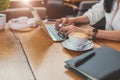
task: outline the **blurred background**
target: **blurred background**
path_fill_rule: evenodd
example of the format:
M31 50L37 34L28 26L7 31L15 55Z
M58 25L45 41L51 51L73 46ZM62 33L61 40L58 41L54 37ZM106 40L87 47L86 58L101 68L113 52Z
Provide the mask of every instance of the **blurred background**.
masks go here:
M28 0L31 5L38 10L38 11L40 15L43 20L46 19L57 19L63 17L70 17L79 16L83 14L85 13L83 12L85 12L95 4L99 2L99 0ZM28 10L28 6L25 5L22 0L10 0L9 7L7 10L0 12L0 13L4 13L7 14L7 21L11 19L12 18L14 18L22 16L33 17L29 9ZM93 26L97 26L98 27L99 25L101 29L101 26L104 26L105 20L106 19L103 19L98 23ZM101 23L102 21L102 25Z
M93 3L92 5L98 1L94 0L28 0L33 7L37 8L40 13L40 15L43 19L47 18L51 19L55 19L68 16L68 17L71 16L77 16L79 12L79 15L83 15L80 13L80 7L81 2L89 2ZM9 9L5 10L11 12L11 11L13 12L17 12L15 11L22 12L17 15L16 13L16 16L27 16L31 17L30 13L29 16L26 12L27 10L27 6L24 4L23 4L22 0L10 0L10 4ZM86 5L86 8L87 9L84 9L85 7L83 8L84 10L81 10L81 12L84 12L89 8L91 7ZM14 14L13 18L15 16ZM25 14L24 12L25 9Z

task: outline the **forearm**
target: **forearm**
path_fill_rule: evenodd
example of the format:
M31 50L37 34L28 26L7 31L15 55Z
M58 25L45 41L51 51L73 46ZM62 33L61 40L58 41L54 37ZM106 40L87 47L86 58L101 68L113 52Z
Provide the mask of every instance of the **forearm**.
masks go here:
M111 40L120 41L120 36L119 33L120 35L120 30L115 31L111 31L105 30L107 31L103 30L99 30L99 31L96 35L97 38L99 38Z
M120 30L113 31L107 30L98 30L97 35L96 33L96 38L105 39L109 40L120 41ZM78 31L89 35L89 36L93 36L94 35L93 30L93 28L89 29L79 28Z
M120 37L119 33L120 35L120 30L115 31L103 30L98 30L98 33L96 34L96 38L106 39L109 40L120 41ZM88 35L93 36L93 34L92 29L88 29L90 30L86 30L88 31Z
M79 17L74 17L74 23L89 23L89 18L86 16L77 16Z

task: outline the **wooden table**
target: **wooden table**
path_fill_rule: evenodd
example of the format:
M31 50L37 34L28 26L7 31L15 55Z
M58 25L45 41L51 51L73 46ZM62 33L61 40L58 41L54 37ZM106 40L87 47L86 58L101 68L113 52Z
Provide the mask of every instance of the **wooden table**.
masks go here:
M30 68L28 63L24 52L17 38L15 37L14 33L7 28L7 29L3 30L5 31L0 31L0 80L34 80L34 77L32 73L31 72L32 70Z
M87 1L98 1L96 0L63 0L66 2L76 2Z
M1 31L0 32L0 80L84 80L73 73L64 68L65 63L63 62L65 61L76 56L83 54L85 52L76 52L68 50L62 47L61 42L53 42L50 38L43 30L41 27L33 28L32 30L24 31L13 31L6 27L5 30ZM120 42L114 42L106 40L102 40L98 39L99 40L94 41L95 48L98 48L104 45L108 46L120 51Z

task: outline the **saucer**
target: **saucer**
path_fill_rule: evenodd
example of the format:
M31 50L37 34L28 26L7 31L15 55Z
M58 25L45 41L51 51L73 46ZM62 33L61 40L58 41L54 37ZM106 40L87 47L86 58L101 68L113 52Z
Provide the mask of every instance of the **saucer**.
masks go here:
M19 18L14 18L8 21L8 24L11 29L16 30L20 30L32 27L32 26L36 26L37 19L33 18L23 17L17 17Z
M89 40L87 41L84 47L80 49L79 47L75 47L71 45L71 41L70 43L68 39L66 40L63 42L62 41L62 46L67 49L69 50L78 51L86 51L91 49L95 47L94 46L93 42L92 42ZM87 44L87 45L86 46L86 44Z

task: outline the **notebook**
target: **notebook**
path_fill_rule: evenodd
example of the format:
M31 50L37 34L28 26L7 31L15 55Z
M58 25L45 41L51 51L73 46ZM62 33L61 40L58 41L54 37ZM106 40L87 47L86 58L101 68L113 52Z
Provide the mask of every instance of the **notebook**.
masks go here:
M55 29L55 25L53 24L46 25L42 20L37 10L35 9L31 6L29 7L31 12L34 17L34 18L38 19L38 24L42 26L43 30L50 36L53 41L62 41L66 39L67 38L63 36L65 35L58 35L58 31Z
M115 50L111 48L104 46L103 47L90 51L74 58L69 60L65 61L66 65L65 66L68 70L72 71L78 75L84 78L86 79L84 80L116 80L120 79L120 51Z

